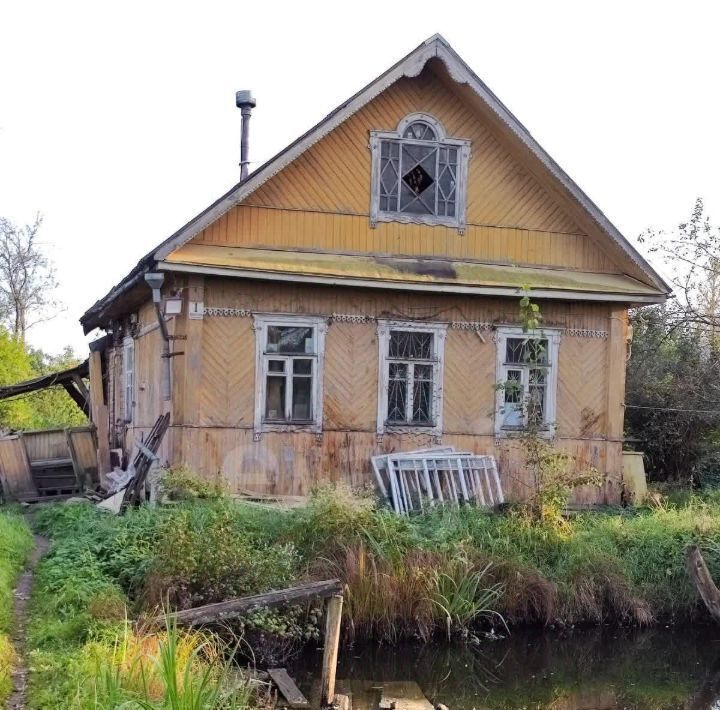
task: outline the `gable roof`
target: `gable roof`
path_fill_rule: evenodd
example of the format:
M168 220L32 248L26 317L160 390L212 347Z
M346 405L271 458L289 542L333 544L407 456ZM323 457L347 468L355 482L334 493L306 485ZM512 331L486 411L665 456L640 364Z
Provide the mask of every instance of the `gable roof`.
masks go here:
M425 41L397 63L339 106L313 127L237 184L145 256L125 279L89 309L81 319L87 333L94 326L92 316L97 313L116 296L128 290L154 261L162 261L239 203L377 96L401 78L418 76L430 59L437 59L443 62L450 76L455 82L468 86L501 123L540 163L569 197L601 232L606 235L625 257L635 264L651 286L657 289L659 295L671 293L671 288L580 188L541 147L526 128L470 68L441 35L436 34Z

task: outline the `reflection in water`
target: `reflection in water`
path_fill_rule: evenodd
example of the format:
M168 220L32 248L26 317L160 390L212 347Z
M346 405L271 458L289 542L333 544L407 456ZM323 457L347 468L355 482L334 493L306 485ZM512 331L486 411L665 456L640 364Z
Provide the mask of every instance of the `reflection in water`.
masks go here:
M363 687L369 691L380 681L415 680L431 701L448 705L453 710L491 708L574 710L628 709L657 710L683 709L694 710L720 709L720 630L675 628L642 632L612 629L584 629L562 636L545 632L515 632L508 639L484 643L478 647L436 645L358 646L341 651L338 669L339 691L353 691L356 709L371 705L371 696L361 697ZM312 694L320 664L320 653L309 651L291 663L291 671L305 690Z

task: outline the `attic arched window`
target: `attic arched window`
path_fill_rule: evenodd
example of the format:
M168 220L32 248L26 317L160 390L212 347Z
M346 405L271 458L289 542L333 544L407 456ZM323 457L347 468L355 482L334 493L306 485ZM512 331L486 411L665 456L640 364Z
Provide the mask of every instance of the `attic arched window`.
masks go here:
M462 232L465 226L465 212L467 173L470 144L467 140L448 138L441 123L431 115L415 113L404 117L393 132L371 132L372 172L371 222L374 227L378 221L394 221L455 226Z

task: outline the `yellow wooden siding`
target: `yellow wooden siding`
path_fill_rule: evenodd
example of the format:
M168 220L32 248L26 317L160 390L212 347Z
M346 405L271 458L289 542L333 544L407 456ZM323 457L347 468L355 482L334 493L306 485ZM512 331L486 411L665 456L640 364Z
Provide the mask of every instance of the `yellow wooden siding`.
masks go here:
M329 315L335 313L400 319L428 319L440 321L477 321L506 324L516 322L518 317L518 301L514 299L475 297L451 294L434 294L355 288L341 288L330 286L311 286L302 284L223 278L213 278L206 287L204 299L206 307L243 308L255 312L290 313L318 315ZM599 303L540 301L545 325L569 328L606 331L608 327L608 305Z
M333 252L348 252L411 256L415 255L492 261L532 265L563 266L568 268L606 273L619 272L605 253L601 251L588 236L573 234L562 234L526 229L469 225L462 237L455 229L439 226L432 227L388 222L379 223L375 229L370 228L367 216L283 210L251 206L237 206L192 242L215 245L240 245L257 247L291 249L315 249Z
M496 348L490 333L479 334L471 330L451 330L447 334L444 359L443 430L450 434L467 434L490 435L494 430L494 419L496 372Z
M608 339L563 337L560 344L559 357L557 404L557 430L559 436L580 436L587 437L601 435L606 429L606 413L607 391L609 385L607 368L608 346Z
M605 272L620 271L613 261L549 195L543 186L526 170L476 114L427 68L418 78L400 80L318 142L237 206L194 238L199 243L411 255L426 255L560 266ZM370 172L369 130L393 130L401 118L413 111L428 112L441 120L450 135L472 140L468 180L467 230L464 236L449 227L380 223L374 230L369 226Z
M260 441L254 441L252 430L219 428L201 429L183 428L181 456L186 465L209 478L221 473L231 490L283 495L307 495L315 486L339 481L358 488L373 484L370 456L432 445L436 440L425 434L385 436L379 444L376 435L369 432L324 432L321 438L309 433L276 433L263 435ZM443 435L442 443L480 454L493 454L497 457L502 485L508 499L525 499L533 491L533 480L527 469L521 447L516 442L504 442L497 446L493 436ZM572 456L581 471L593 466L603 472L609 452L619 447L620 443L578 440L558 442L558 447ZM603 488L586 487L576 493L574 501L580 503L619 502L621 481L619 473L610 472L608 484Z
M369 130L393 131L401 119L412 112L427 112L442 122L448 136L471 140L472 155L469 163L467 216L469 223L516 226L558 232L581 233L577 224L552 201L542 187L510 154L506 148L476 114L428 68L417 77L401 79L344 122L252 195L248 202L257 205L336 212L368 214L370 199L370 171Z
M188 340L175 341L175 347L187 354L172 359L174 388L173 424L160 455L176 463L181 461L206 476L222 473L232 489L281 494L307 494L315 484L341 480L355 486L372 482L369 457L373 454L431 445L435 440L427 434L385 435L379 443L376 434L378 358L376 323L331 321L326 335L323 432L264 433L254 442L255 340L251 317L210 315L199 321L188 321L186 314L171 323L173 332L188 333ZM202 294L207 307L240 308L263 312L361 316L447 321L511 323L517 321L517 300L385 292L213 278L193 287ZM445 345L443 429L442 442L480 453L493 453L498 457L504 486L510 497L526 497L533 482L516 441L495 442L494 423L496 345L490 332L449 328ZM579 470L593 465L614 479L604 490L590 488L577 493L578 502L618 501L620 441L605 442L611 344L608 338L565 335L561 339L558 376L558 445L576 458ZM137 381L144 386L138 394L134 423L128 431L128 444L148 430L163 407L159 391L161 368L159 331L154 330L136 341ZM560 302L542 304L547 326L604 331L610 330L610 305Z
M211 426L218 425L251 427L253 422L255 381L255 340L251 318L208 318L203 322L202 349L202 369L199 380L185 385L198 388L197 401L200 425ZM186 416L193 417L193 412L186 412Z
M371 431L375 428L377 416L378 348L375 324L340 323L331 324L326 336L323 410L324 428L334 430L358 430Z

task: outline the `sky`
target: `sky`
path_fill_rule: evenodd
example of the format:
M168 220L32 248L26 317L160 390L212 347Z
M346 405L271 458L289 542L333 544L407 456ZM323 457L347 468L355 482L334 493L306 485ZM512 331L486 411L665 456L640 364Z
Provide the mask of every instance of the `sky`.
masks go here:
M258 101L251 124L251 159L257 167L428 37L439 31L567 172L631 241L647 228L669 229L687 218L697 197L703 197L708 213L720 223L720 59L717 53L720 2L560 1L375 2L192 2L154 0L114 2L0 0L0 215L24 224L43 214L42 243L56 264L63 313L30 331L31 344L56 353L69 343L81 354L88 349L78 319L88 307L119 281L147 252L238 181L240 113L233 103L235 90L251 88Z

